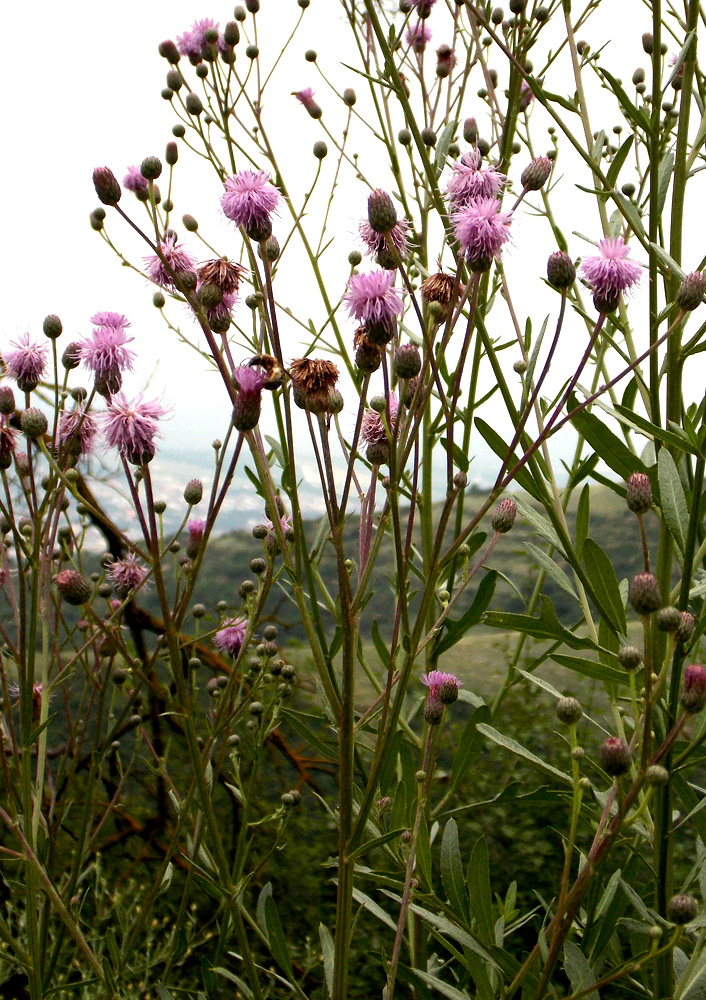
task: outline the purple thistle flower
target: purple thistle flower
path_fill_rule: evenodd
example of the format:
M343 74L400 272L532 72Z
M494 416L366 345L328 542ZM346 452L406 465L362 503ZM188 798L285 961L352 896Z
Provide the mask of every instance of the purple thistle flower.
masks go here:
M322 118L322 110L318 104L314 99L314 92L312 88L308 87L296 92L292 92L292 96L295 96L311 117L317 119Z
M343 297L350 315L367 327L379 325L391 325L404 310L400 291L393 287L395 277L393 271L377 270L365 273L353 274L349 280L348 285Z
M252 430L256 427L259 420L261 408L261 393L267 381L268 377L265 371L256 367L240 366L233 373L233 379L239 389L233 410L233 424L236 430L242 433Z
M128 190L136 194L139 192L147 192L149 188L149 184L147 179L142 174L139 167L133 165L128 167L128 171L123 180L123 186Z
M477 269L486 270L494 257L499 256L503 244L510 239L509 227L511 220L511 213L500 212L501 204L497 199L484 197L473 200L452 216L455 235L472 269L477 265Z
M387 439L387 434L382 414L368 406L364 411L361 426L360 437L367 445L376 444ZM390 425L394 425L398 410L398 401L395 393L390 393L387 398Z
M206 523L204 519L193 519L188 522L187 528L189 535L189 540L187 546L187 556L192 559L198 554L203 539Z
M98 379L107 379L116 373L120 373L124 370L132 370L132 363L136 353L124 346L135 339L126 335L124 327L112 326L101 326L93 330L90 336L80 343L81 361L86 368L93 372ZM99 316L106 314L95 314Z
M262 170L256 171L245 170L226 179L224 193L221 197L221 206L225 215L239 227L244 227L246 231L256 227L266 227L270 224L270 216L277 209L281 196L270 180L268 173Z
M405 35L405 41L416 53L420 54L424 52L426 46L431 39L432 33L430 29L423 20L419 20L413 25L410 24L407 28Z
M359 223L359 234L366 247L366 254L375 258L381 253L389 250L388 236L400 257L404 257L408 251L407 231L409 227L407 220L398 220L388 234L380 233L373 229L369 221L365 219Z
M152 255L144 259L148 276L151 281L169 290L174 288L174 280L165 263L175 275L188 271L193 271L196 266L196 260L185 248L184 243L177 243L177 236L172 232L159 241L159 246L165 261L158 255Z
M123 394L119 393L111 398L104 419L105 436L109 446L116 447L125 459L135 465L141 465L148 462L154 457L155 451L154 439L158 432L157 422L167 411L158 400L146 401L140 393L131 404Z
M630 249L621 237L603 238L598 243L599 254L587 257L582 261L580 269L582 275L591 287L595 297L607 302L616 301L621 294L629 291L641 280L643 269L639 263L627 259Z
M139 563L136 556L132 553L128 553L123 560L118 560L111 564L108 570L108 575L118 594L125 597L129 591L137 589L143 582L147 575L147 569Z
M457 211L467 206L470 201L479 198L498 198L507 179L505 175L491 167L481 167L482 157L478 150L474 149L462 155L460 159L452 164L452 175L449 180L446 193L451 208Z
M432 670L422 675L421 679L422 683L428 687L430 696L434 697L438 697L441 689L444 685L454 685L458 687L462 686L462 681L455 675L437 670Z
M70 449L78 455L85 455L89 453L92 447L97 431L94 415L79 409L62 412L58 432L58 442L61 447Z
M213 29L218 30L219 24L208 17L194 22L190 30L177 37L176 41L178 50L180 54L193 60L200 61L202 57L202 51L205 32L209 29ZM222 45L222 41L219 37L219 49Z
M90 319L91 323L97 327L106 327L118 330L124 330L130 327L130 323L124 315L108 311L95 313Z
M47 344L31 340L29 332L20 335L17 341L10 342L13 349L4 351L4 359L8 375L15 380L22 391L32 391L40 381L45 371L48 348Z
M235 618L224 621L223 625L214 635L212 641L215 647L231 656L237 656L243 645L248 623L246 618Z

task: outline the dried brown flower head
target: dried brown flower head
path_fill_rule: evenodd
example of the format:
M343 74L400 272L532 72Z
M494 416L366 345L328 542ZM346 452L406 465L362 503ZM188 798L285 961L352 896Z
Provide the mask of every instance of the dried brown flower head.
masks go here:
M445 307L450 305L454 291L455 281L455 276L442 272L431 275L423 281L421 288L421 292L423 299L427 302L438 302ZM455 297L458 298L458 290Z
M323 359L300 358L291 360L289 374L294 388L308 393L313 392L328 391L336 385L339 377L339 371L336 365L331 361Z
M198 271L198 277L202 283L217 285L225 295L237 293L241 279L248 272L244 266L230 261L226 258L219 258L207 261L200 265Z

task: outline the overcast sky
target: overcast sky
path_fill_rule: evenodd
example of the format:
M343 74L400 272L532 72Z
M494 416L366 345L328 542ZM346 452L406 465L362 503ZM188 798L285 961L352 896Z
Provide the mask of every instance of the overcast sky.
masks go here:
M97 203L90 179L94 166L106 164L121 178L126 168L149 154L163 155L175 118L160 93L168 66L157 54L158 42L184 32L196 18L211 16L223 25L232 15L232 6L180 0L165 4L124 0L117 7L78 0L63 5L43 1L32 5L32 18L17 4L3 12L7 43L3 55L4 122L2 271L5 289L1 341L5 343L27 329L41 335L41 320L49 312L60 314L69 340L89 334L89 316L101 309L126 313L132 321L139 364L126 383L128 393L137 392L152 375L152 390L174 406L165 441L167 449L208 452L211 439L223 433L229 416L225 392L203 362L175 342L151 304L152 291L139 276L122 267L89 226L87 217ZM306 48L317 48L321 65L342 85L364 86L339 63L346 60L347 37L336 0L312 0L301 30L269 96L272 130L290 185L303 191L315 168L311 144L322 135L290 94L311 84L326 112L333 101L315 68L302 58ZM175 224L184 239L181 216L186 211L198 217L203 231L220 252L238 257L237 235L218 213L219 184L213 171L182 156L175 175ZM539 282L548 253L554 248L546 228L527 215L518 215L505 265L529 296L521 305L521 322L534 308L536 326L556 304ZM628 81L636 65L646 63L639 36L650 24L646 5L610 2L586 32L595 48L607 42L607 64ZM367 190L360 182L348 181L334 223L338 242L327 255L339 286L330 289L333 300L343 291L348 251L356 246L356 224L364 210ZM573 178L587 185L588 177L562 146L563 203L572 212L561 228L599 238L597 215L589 195L577 197ZM295 0L262 0L260 47L264 65L269 65L300 11ZM305 319L323 320L323 309L289 262L288 277L282 276L282 297ZM361 133L358 147L364 172L375 186L389 186L389 169L367 147ZM145 250L117 219L109 227L119 248L138 264ZM298 327L285 319L286 355L297 356L300 337ZM573 344L557 365L557 385L575 353ZM574 256L588 250L587 244L572 236L570 249ZM123 204L136 214L138 207L126 191ZM476 114L474 91L463 113ZM593 123L609 132L613 119ZM492 330L494 336L512 335L509 328ZM184 332L196 330L184 315ZM333 156L324 165L333 169Z

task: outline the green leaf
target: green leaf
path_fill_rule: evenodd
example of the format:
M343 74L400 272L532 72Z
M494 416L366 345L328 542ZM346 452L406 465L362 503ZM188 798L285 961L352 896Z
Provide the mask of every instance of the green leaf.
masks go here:
M157 983L156 987L159 998L159 1000L174 1000L172 995L161 983Z
M452 454L453 460L457 467L463 472L467 472L470 464L470 460L468 456L459 445L454 442L452 448ZM449 444L448 439L444 437L440 438L440 443L444 449L448 452Z
M270 951L277 962L293 983L294 974L283 929L278 915L276 906L273 896L268 895L265 900L264 906L265 920Z
M684 492L678 470L670 452L664 447L659 454L658 468L660 489L661 505L665 520L670 531L682 552L684 552L689 522L689 516Z
M447 124L437 142L436 147L436 153L434 162L434 166L437 178L439 177L444 168L449 148L458 127L458 120L454 119Z
M313 747L314 747L324 756L330 758L337 758L337 754L335 746L327 746L320 738L303 720L303 718L312 719L319 721L323 724L327 724L327 720L323 717L319 718L312 716L304 716L288 708L282 708L281 710L284 716L295 731Z
M488 847L485 838L481 836L474 846L469 863L467 874L468 895L471 913L476 922L479 935L487 944L492 944L495 940L494 925L492 915L492 900L490 883Z
M571 993L582 992L585 1000L600 1000L600 996L597 990L583 993L597 982L597 978L590 965L578 946L570 941L566 941L564 948L564 969L571 983Z
M434 989L450 1000L470 1000L469 994L459 990L439 979L419 969L415 969L414 974L422 980L426 984Z
M400 746L404 739L404 735L402 730L397 730L390 739L380 771L379 783L380 793L381 796L386 796L390 794L393 783L396 777L396 769Z
M623 215L635 233L641 236L644 240L647 234L645 232L640 215L634 203L620 192L614 192L613 197L620 208Z
M626 671L615 668L597 661L582 657L578 657L557 653L553 653L550 658L557 663L577 673L608 683L622 685L629 685L629 677Z
M626 116L635 124L642 128L648 135L652 135L652 126L650 120L645 112L634 105L617 79L600 66L600 74L610 83L610 88L617 98L620 105Z
M397 931L397 925L387 913L374 901L367 895L358 889L354 887L352 893L356 902L373 915L392 930Z
M387 667L390 662L390 652L382 639L380 635L377 619L374 619L372 624L371 633L372 640L382 665Z
M246 1000L252 1000L253 995L251 990L247 983L229 970L222 967L213 967L212 972L226 979L235 984L242 993ZM167 998L160 995L160 1000L167 1000Z
M685 273L678 263L668 254L666 250L659 245L651 242L649 245L650 250L662 266L661 270L666 273L667 277L674 275L681 281L685 278Z
M606 176L606 183L608 188L614 188L616 184L621 169L632 147L634 140L634 134L630 134L621 145L618 151L615 155Z
M672 430L666 430L652 423L640 414L636 413L628 406L622 404L616 406L614 411L621 423L638 430L653 439L658 440L693 454L697 454L686 435Z
M585 410L581 410L572 416L571 421L576 429L606 464L624 480L628 479L631 474L637 471L647 474L647 469L642 460L629 449L599 418ZM573 401L569 404L571 408L576 405Z
M590 538L586 538L583 548L583 562L601 612L616 632L622 636L627 634L625 612L617 578L612 563L602 548Z
M444 829L442 840L440 862L442 883L452 908L460 919L467 923L469 919L468 900L463 874L463 869L460 850L457 825L454 819L449 819Z
M578 601L578 597L567 575L554 561L549 554L533 544L525 541L524 546L527 552L559 587L576 600Z
M446 632L435 648L436 655L440 655L453 647L474 626L480 622L493 596L498 576L497 572L490 570L480 583L476 594L470 606L459 619L455 620L449 618L445 619Z
M561 540L552 525L528 503L519 495L515 495L514 498L518 510L521 515L541 537L561 553L564 554Z
M432 862L430 836L426 817L422 814L417 842L417 862L418 870L422 877L428 888L432 890Z
M413 901L409 906L410 911L419 916L432 927L442 934L446 935L454 941L478 955L487 963L499 970L499 965L489 951L467 931L445 917L422 907ZM493 949L494 954L502 953L501 949Z
M481 735L477 731L477 722L486 722L492 717L489 708L484 705L476 709L468 720L454 753L450 780L448 792L450 797L460 781L466 774L473 759L481 749L483 742Z
M333 937L325 924L319 923L319 936L322 952L325 978L329 996L333 996L334 964L334 959L335 947Z
M350 859L356 859L363 856L367 852L383 846L390 841L400 837L407 827L402 826L397 829L390 830L379 836L365 843L350 854Z
M560 623L557 617L552 603L546 595L541 595L541 602L542 608L540 616L536 617L505 612L487 612L483 622L491 627L500 628L506 631L520 632L529 635L538 640L560 642L565 644L574 649L597 649L601 648L588 637L574 634Z
M590 520L590 488L588 484L585 484L580 495L576 515L576 524L575 528L576 550L580 559L582 556L583 546L588 535Z
M658 188L657 211L660 215L664 207L675 163L675 158L674 154L671 150L667 150L660 163L658 173Z
M526 760L534 766L555 778L565 783L572 784L572 780L570 776L552 766L512 739L500 733L489 725L479 724L477 728L486 737L498 745L508 750L512 753Z
M501 460L505 461L508 456L509 447L496 431L478 416L475 420L476 428L489 446ZM534 479L527 468L523 467L515 475L514 479L525 491L542 503L543 495L535 483ZM507 471L515 467L520 458L514 453L508 458Z

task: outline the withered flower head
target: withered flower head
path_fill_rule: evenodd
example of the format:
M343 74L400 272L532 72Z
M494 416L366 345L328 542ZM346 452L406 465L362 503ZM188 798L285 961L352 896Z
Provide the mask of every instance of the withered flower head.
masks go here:
M324 359L299 358L291 360L289 372L293 387L293 397L296 405L313 413L320 414L331 412L331 393L334 388L339 377L338 367L331 361Z
M198 267L198 279L204 284L212 284L220 288L224 295L237 293L241 279L248 271L243 265L231 262L226 258L218 258L204 262Z
M461 287L459 284L454 297L454 289L456 282L455 276L442 272L431 275L424 280L421 287L421 293L424 301L428 303L437 302L441 305L447 308L455 306ZM452 305L452 297L455 299Z
M247 366L261 368L264 372L267 379L263 386L264 389L273 390L280 387L284 380L284 371L277 359L269 355L256 355L246 362Z
M313 392L332 389L338 381L339 373L337 366L331 361L323 359L299 358L291 360L289 372L291 380L295 389L301 389L306 392Z

